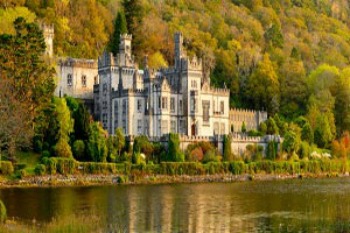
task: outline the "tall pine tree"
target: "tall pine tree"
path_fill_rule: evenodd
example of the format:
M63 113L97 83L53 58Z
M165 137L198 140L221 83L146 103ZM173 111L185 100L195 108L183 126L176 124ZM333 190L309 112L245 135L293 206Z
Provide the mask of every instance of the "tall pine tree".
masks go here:
M109 43L109 50L115 55L118 53L119 49L120 39L120 35L124 34L128 32L127 27L127 25L125 15L123 11L119 11L116 18L114 22L114 31L112 35L112 37Z

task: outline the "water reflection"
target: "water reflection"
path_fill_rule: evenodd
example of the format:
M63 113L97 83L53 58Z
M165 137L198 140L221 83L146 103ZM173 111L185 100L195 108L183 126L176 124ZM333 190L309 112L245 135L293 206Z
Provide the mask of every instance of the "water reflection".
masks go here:
M337 224L341 226L349 225L350 207L350 198L347 194L350 190L350 178L341 179L303 180L234 183L230 184L193 184L159 185L117 186L91 187L54 188L17 188L0 190L0 197L7 207L9 217L31 222L33 218L40 222L48 222L55 218L61 218L62 216L97 215L106 226L111 224L128 232L234 232L269 231L273 232L290 231L317 231L323 224L327 225Z

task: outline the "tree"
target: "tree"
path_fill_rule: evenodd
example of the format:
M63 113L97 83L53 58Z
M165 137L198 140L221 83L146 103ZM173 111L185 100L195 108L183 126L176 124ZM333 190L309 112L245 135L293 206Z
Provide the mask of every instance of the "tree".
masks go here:
M17 147L23 147L21 148L29 147L34 133L29 115L25 113L27 113L27 104L21 102L17 100L12 89L7 80L0 79L0 140L0 155L1 153L1 149L6 149L10 157L14 156Z
M106 162L107 154L108 152L106 144L107 133L98 122L95 122L91 124L90 128L91 134L89 135L88 146L87 145L88 153L89 155L91 160L97 162Z
M285 150L291 156L293 153L298 151L300 147L301 141L301 131L300 127L292 123L289 127L287 131L284 135L284 140L282 146L284 151Z
M281 32L281 28L276 24L272 24L272 26L266 30L265 35L264 33L265 40L269 43L271 43L274 47L278 47L282 48L284 43L284 40L283 35Z
M231 136L229 135L224 135L223 144L224 149L223 158L224 161L232 161L233 159L233 155L231 149Z
M251 99L255 109L259 109L259 110L263 108L267 109L268 113L273 116L279 109L274 109L272 103L273 99L279 101L279 96L280 90L278 77L275 71L272 63L270 59L268 54L265 54L260 62L259 62L258 66L249 78L247 85L246 95Z
M27 23L24 18L17 18L14 23L15 35L4 34L0 35L0 73L2 81L2 85L7 85L6 89L12 93L13 100L10 101L14 104L19 103L23 106L17 106L21 113L24 124L28 124L38 133L42 132L41 128L47 123L42 121L45 117L45 110L48 106L55 87L53 76L54 70L44 60L42 56L45 50L45 44L42 32L35 23ZM28 130L28 137L34 136ZM28 129L23 125L23 129Z
M341 135L342 133L346 131L350 131L350 77L350 68L346 68L348 69L344 69L339 77L336 81L336 87L337 85L335 96L335 120L337 128L337 135Z
M179 162L183 162L184 160L184 156L182 152L180 150L180 142L179 135L177 134L171 133L169 134L168 147L168 155L166 160L169 161Z
M83 140L76 140L73 144L73 152L74 158L80 161L84 160L85 158L84 159L85 151L85 144Z
M139 135L141 136L137 136L134 140L133 150L133 154L139 153L143 153L146 155L147 159L152 155L153 151L153 147L152 143L148 140L147 136L143 135Z
M312 144L314 141L314 133L309 122L305 122L303 126L302 125L301 135L301 139L304 141L309 142L307 143Z
M124 9L126 21L127 23L127 30L133 37L133 46L134 50L133 50L137 57L141 57L141 50L142 50L141 46L143 38L142 35L144 34L140 31L144 16L144 9L141 0L123 0L122 4Z
M323 115L319 115L317 118L316 129L315 127L314 134L314 140L317 145L322 148L328 147L330 142L333 140L335 135L332 133L328 118L327 116Z
M276 124L274 119L270 117L266 122L267 129L266 130L266 134L271 135L275 135L279 133L279 130L277 125Z
M117 128L115 132L116 140L116 146L118 154L119 159L120 157L120 155L122 150L125 146L125 137L121 128Z
M115 55L119 52L120 36L127 33L127 25L125 15L123 11L118 11L117 16L114 22L114 31L110 40L109 45L109 50Z

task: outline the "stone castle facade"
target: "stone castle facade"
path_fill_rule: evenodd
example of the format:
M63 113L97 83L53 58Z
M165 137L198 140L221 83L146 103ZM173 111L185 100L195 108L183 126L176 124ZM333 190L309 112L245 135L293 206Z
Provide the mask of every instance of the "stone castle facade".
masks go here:
M132 37L128 35L122 35L118 54L114 56L106 52L97 59L61 58L57 59L57 87L55 92L56 96L62 97L66 95L83 100L95 118L101 122L103 126L109 133L113 134L116 128L121 127L126 135L146 135L150 137L159 137L170 132L191 136L211 136L227 134L231 132L240 132L243 121L246 125L247 131L258 128L259 124L268 118L266 112L262 112L234 109L229 110L229 90L210 87L210 79L204 75L202 61L195 57L191 59L187 57L183 47L182 33L175 33L175 63L173 67L159 70L153 70L147 67L147 56L145 59L144 70L139 70L132 54ZM46 54L53 57L53 38L54 34L53 27L44 26L43 30L47 47Z
M144 70L139 70L133 59L131 47L132 36L122 34L119 52L115 57L111 54L105 53L99 59L99 85L95 86L94 94L95 110L97 116L109 133L113 133L116 128L122 128L126 135L146 135L152 137L159 137L170 132L191 136L207 136L229 134L229 90L212 88L209 81L205 77L201 60L196 58L190 59L186 56L183 50L183 39L181 33L175 33L175 67L155 71L148 68L146 57Z

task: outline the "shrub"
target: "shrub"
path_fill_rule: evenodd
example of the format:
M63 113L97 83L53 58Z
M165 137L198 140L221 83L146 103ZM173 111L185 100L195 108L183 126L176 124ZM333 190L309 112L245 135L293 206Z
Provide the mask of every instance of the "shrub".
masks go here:
M55 153L57 157L62 157L71 158L73 157L72 154L71 148L67 141L66 141L62 139L61 140L60 139L56 145L55 149Z
M51 154L50 153L48 150L44 150L42 153L42 157L50 157Z
M21 169L23 170L20 170L20 177L21 179L27 176L27 173L25 169Z
M0 223L4 223L5 222L7 217L7 213L6 208L3 202L0 200Z
M16 170L20 170L25 169L27 165L24 163L17 163L14 165L14 169Z
M13 174L14 170L13 164L11 162L7 161L3 161L1 162L0 163L0 168L1 174L5 175L9 175Z
M82 160L84 157L85 150L85 146L84 141L80 140L76 140L73 144L73 153L74 157L78 160Z
M35 138L34 140L33 147L34 152L39 153L42 151L43 147L43 145L40 139L39 138Z
M34 171L36 175L40 175L40 176L45 174L46 170L46 169L45 165L41 164L37 164L34 170Z
M48 172L52 175L56 174L56 170L57 162L56 158L50 158L48 161Z

